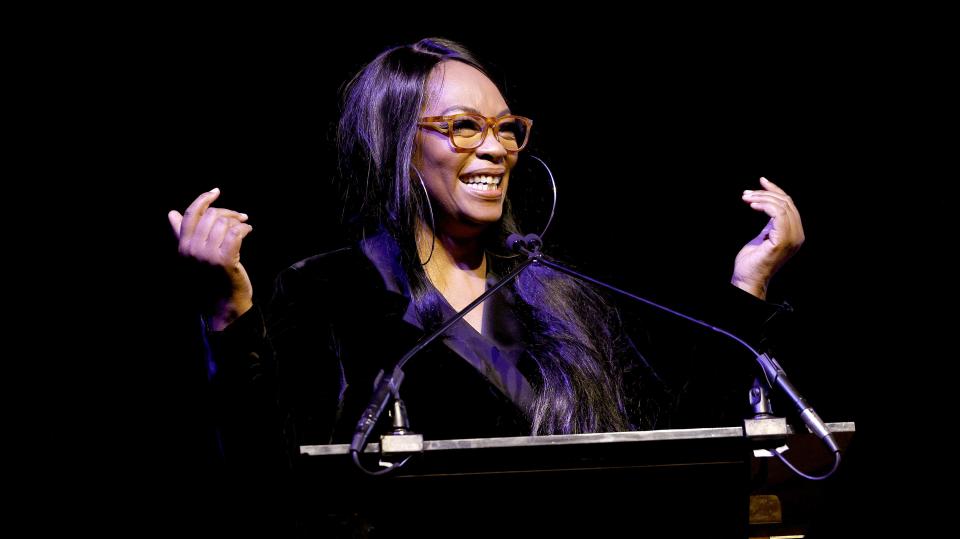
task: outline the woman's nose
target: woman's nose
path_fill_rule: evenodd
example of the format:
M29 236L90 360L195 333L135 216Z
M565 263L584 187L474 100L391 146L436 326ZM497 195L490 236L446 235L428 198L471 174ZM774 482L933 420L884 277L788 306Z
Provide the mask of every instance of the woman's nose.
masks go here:
M487 126L487 132L481 145L477 147L475 151L478 157L492 161L499 162L509 154L501 142L497 139L492 126Z

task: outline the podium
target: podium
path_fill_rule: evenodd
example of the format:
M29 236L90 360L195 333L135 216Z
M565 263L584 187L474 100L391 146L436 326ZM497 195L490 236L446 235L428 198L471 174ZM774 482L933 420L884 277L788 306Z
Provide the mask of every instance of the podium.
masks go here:
M782 515L811 514L811 508L776 507L779 499L808 507L821 498L822 483L789 476L779 459L755 457L756 442L745 436L743 427L731 427L544 436L424 441L422 452L400 469L379 477L366 476L350 460L348 444L300 446L298 510L307 529L320 529L333 536L404 537L732 537L743 538L777 531L776 510ZM787 436L766 445L790 447L783 455L807 473L828 470L833 458L813 435L788 426ZM852 422L827 424L844 450L856 430ZM368 469L376 468L380 444L369 444L362 459ZM803 530L804 522L787 522L785 531ZM751 527L751 511L762 521Z

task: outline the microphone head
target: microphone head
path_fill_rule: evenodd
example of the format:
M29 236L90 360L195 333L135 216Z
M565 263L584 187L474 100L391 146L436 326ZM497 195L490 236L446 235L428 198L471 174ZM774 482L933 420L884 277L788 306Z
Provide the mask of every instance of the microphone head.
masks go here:
M517 253L523 248L527 247L524 236L514 233L509 235L505 242L505 246L509 251Z
M543 245L541 238L537 234L531 233L524 236L524 241L525 245L529 250L534 251L539 251Z

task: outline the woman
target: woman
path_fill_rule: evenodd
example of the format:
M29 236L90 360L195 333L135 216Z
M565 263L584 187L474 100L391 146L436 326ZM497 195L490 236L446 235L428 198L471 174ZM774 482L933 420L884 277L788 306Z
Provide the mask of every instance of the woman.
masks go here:
M252 230L244 213L211 206L219 195L218 189L198 196L183 214L171 210L169 218L183 255L215 267L230 285L213 299L208 328L225 410L222 433L227 450L250 456L278 450L281 437L290 445L346 442L369 396L375 373L390 366L424 334L464 307L519 261L503 254L503 239L515 230L508 197L510 176L528 139L533 122L512 114L502 95L473 56L458 44L436 38L382 52L349 84L338 136L348 199L356 203L363 238L354 246L304 260L280 275L267 324L253 303L253 287L240 259L242 239ZM676 403L670 387L662 387L642 356L627 350L612 311L591 289L545 267L530 267L513 284L481 305L407 366L402 390L413 428L429 439L613 431L656 426L660 409L669 414ZM740 319L766 320L776 308L763 302L770 278L804 240L799 215L789 196L764 178L760 190L744 192L744 201L771 217L765 229L737 255L732 284L755 297L735 299Z

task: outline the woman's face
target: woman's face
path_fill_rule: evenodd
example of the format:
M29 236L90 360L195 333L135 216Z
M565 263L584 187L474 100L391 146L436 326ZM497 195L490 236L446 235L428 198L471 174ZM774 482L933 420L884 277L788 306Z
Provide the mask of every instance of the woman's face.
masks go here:
M446 134L432 129L423 128L419 130L418 153L414 161L421 174L432 201L438 232L454 236L475 236L500 219L510 171L516 162L517 154L508 152L489 129L481 146L467 150L454 148ZM477 113L487 117L497 117L510 113L505 100L491 80L476 68L457 61L444 61L434 69L428 80L427 105L422 116L445 116L461 113Z

